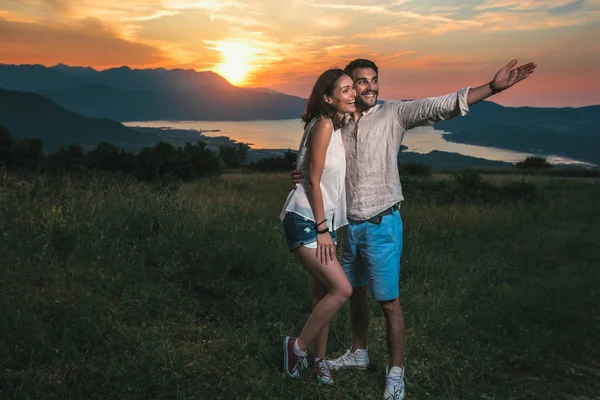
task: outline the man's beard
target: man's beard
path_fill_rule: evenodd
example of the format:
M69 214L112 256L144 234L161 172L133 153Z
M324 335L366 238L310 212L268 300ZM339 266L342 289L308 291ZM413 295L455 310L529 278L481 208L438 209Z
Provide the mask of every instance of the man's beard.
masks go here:
M356 97L356 106L362 109L368 109L374 107L377 103L378 95L378 91L366 91L362 93L361 94L361 95ZM365 95L366 94L371 94L375 95L371 98L367 100L363 99L363 95Z

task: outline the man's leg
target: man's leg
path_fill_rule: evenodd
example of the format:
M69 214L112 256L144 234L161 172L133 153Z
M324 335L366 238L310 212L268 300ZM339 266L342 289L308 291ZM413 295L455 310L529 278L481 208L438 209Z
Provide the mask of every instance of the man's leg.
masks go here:
M351 221L348 226L344 227L342 234L342 241L341 264L353 289L353 292L350 298L350 317L352 336L352 346L351 351L354 352L358 349L367 349L368 326L369 320L368 295L368 275L357 245L357 234L360 235L362 223Z
M368 286L354 287L353 292L350 298L350 314L352 337L352 346L351 351L354 352L358 349L367 349L369 316L368 299Z
M328 361L332 369L337 370L343 368L367 369L369 362L367 348L367 343L369 314L367 292L368 275L356 245L355 234L355 230L359 229L361 223L356 223L351 221L349 225L343 228L341 263L345 273L353 289L353 292L350 298L350 318L352 334L352 347L346 353L339 357Z
M380 224L371 224L366 231L366 235L358 246L362 252L369 275L369 283L373 296L379 303L385 317L386 325L386 333L388 346L390 367L401 366L404 337L404 321L403 314L399 301L400 260L402 249L402 223L399 211L395 210L393 214L384 216Z
M405 325L403 313L400 305L399 298L388 301L383 301L379 302L381 308L385 316L386 328L386 335L389 354L389 368L403 365L403 361L405 330Z
M400 261L402 249L402 223L399 212L395 210L392 214L384 216L380 224L371 224L366 230L366 234L363 241L359 242L359 247L369 273L369 283L373 295L378 302L384 313L386 324L386 334L389 358L389 365L386 369L386 385L383 398L387 400L404 400L404 375L403 358L405 325L402 310L398 299L399 295Z

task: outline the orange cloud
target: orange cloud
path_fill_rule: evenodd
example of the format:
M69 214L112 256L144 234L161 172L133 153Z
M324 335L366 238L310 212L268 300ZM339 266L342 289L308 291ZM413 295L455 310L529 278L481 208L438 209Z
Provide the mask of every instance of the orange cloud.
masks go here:
M551 64L554 76L573 74L573 64L583 65L577 72L591 81L600 73L597 48L593 38L600 34L600 0L479 0L450 5L440 0L427 3L405 0L364 1L358 0L294 0L286 2L279 0L17 0L7 2L6 10L0 10L0 62L53 64L59 62L92 66L101 68L125 64L135 67L182 67L203 70L220 70L244 85L266 87L306 96L319 73L330 67L344 67L349 60L359 57L372 59L382 67L386 95L396 99L400 94L418 97L430 94L429 90L452 89L459 82L471 84L480 79L489 79L490 69L514 57L536 61L548 73Z
M487 31L531 31L584 25L593 22L593 14L583 15L561 16L553 16L535 12L519 14L512 12L486 12L479 15L476 19Z
M386 7L377 5L360 5L338 4L317 3L301 0L295 0L294 3L297 4L302 4L317 8L352 11L360 12L377 13L382 13L386 12Z
M0 20L4 20L14 22L30 23L34 23L39 20L33 16L25 14L15 12L8 10L0 10Z
M69 11L71 8L71 0L20 0L20 2L28 5L40 8L43 7L50 9L53 11L61 13Z
M463 9L468 6L466 5L461 5L459 6L434 6L430 8L431 13L432 12L439 12L451 14L461 9Z
M151 67L174 63L173 61L158 49L148 45L132 42L121 38L97 19L87 19L72 26L59 24L53 25L48 24L17 22L0 19L0 57L4 63L37 63L49 65L62 62L73 65L91 65L97 67L109 67L125 65L140 67L144 66Z
M179 14L179 11L159 10L149 15L145 15L128 17L124 17L119 20L119 22L134 21L150 21L148 20L156 19L167 16L171 16Z
M460 71L462 72L471 71L479 68L479 64L470 57L462 55L453 55L455 56L433 54L429 55L420 55L414 52L404 52L392 57L383 57L379 58L383 67L387 69L416 70L424 71L428 70L441 71Z
M561 7L580 1L578 0L489 0L484 3L474 7L475 10L484 10L498 8L505 8L511 10L525 11L554 9L553 8Z

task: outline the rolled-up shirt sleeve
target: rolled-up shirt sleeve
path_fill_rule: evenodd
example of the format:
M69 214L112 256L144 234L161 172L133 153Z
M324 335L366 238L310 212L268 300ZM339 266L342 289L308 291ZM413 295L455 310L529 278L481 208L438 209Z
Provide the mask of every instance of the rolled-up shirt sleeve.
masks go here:
M469 112L469 107L467 101L467 94L471 87L466 87L454 93L438 97L432 97L419 100L393 102L395 103L393 108L400 123L406 131L418 126L430 125L440 121L450 119L460 115L463 116Z

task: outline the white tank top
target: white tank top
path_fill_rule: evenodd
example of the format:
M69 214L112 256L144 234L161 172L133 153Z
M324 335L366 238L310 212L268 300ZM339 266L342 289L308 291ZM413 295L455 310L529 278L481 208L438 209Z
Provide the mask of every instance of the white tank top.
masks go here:
M346 200L345 181L346 165L345 152L341 135L341 129L333 130L326 154L324 168L320 183L327 225L332 230L336 230L348 223L346 212ZM303 182L295 187L289 194L284 204L280 217L282 221L287 212L293 212L316 223L307 194L307 184ZM309 175L308 167L309 161L307 155L308 149L306 145L311 129L319 119L314 117L306 127L301 141L297 157L297 166L302 172L306 180Z

